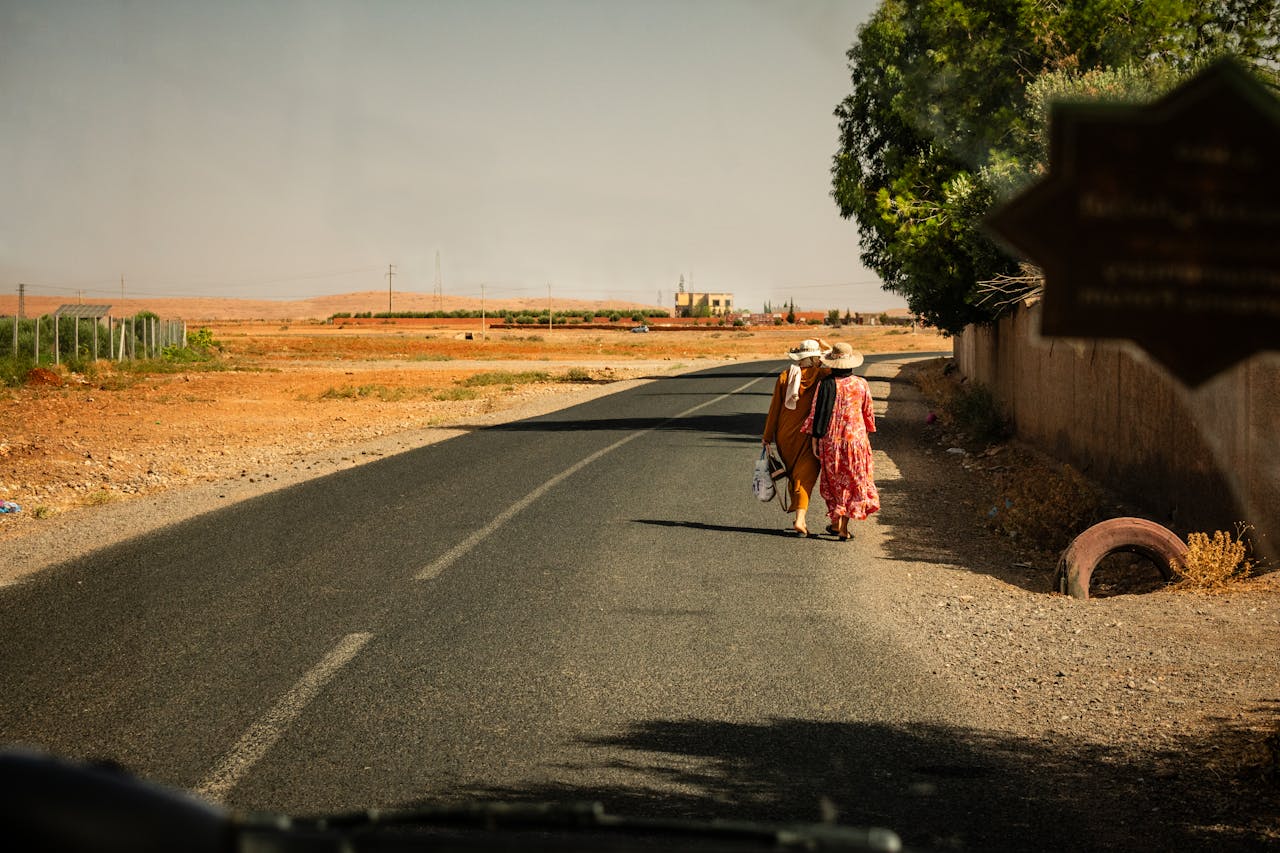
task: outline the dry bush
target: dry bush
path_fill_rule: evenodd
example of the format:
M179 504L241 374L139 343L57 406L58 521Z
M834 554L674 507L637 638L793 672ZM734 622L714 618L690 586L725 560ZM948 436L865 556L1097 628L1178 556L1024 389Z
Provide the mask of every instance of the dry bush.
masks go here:
M1060 551L1069 545L1072 539L1100 519L1104 495L1098 487L1069 465L1044 463L1032 458L1020 460L997 478L997 504L988 512L988 526L1026 545L1048 551Z
M1202 532L1190 533L1187 538L1188 551L1181 564L1174 564L1175 588L1217 591L1228 588L1233 581L1247 579L1255 566L1249 555L1249 547L1244 534L1251 528L1238 522L1234 535L1230 532L1216 531L1211 536Z

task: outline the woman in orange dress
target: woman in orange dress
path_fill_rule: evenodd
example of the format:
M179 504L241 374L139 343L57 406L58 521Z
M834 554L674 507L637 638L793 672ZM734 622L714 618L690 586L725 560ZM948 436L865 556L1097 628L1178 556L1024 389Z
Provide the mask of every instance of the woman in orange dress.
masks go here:
M763 445L775 444L788 472L788 485L791 511L795 514L793 529L799 536L808 536L806 516L810 497L819 474L819 462L813 451L809 437L801 429L810 411L812 398L818 382L830 372L820 364L820 359L829 349L824 340L807 339L786 354L794 363L781 373L775 385L762 439Z
M866 380L853 374L853 369L863 363L863 357L852 350L849 344L841 342L834 345L830 354L822 359L822 364L831 369L829 375L821 380L812 398L811 410L800 429L812 436L813 453L821 462L821 495L826 503L830 524L826 529L844 542L853 537L847 527L850 519L863 520L880 508L878 491L874 482L872 456L869 434L876 429L871 396Z

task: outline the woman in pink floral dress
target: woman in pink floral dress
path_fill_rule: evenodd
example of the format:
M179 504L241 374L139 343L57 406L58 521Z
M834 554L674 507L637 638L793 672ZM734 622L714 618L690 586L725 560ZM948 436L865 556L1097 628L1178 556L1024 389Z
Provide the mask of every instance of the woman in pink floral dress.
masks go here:
M853 536L847 531L850 518L863 520L880 508L879 495L874 483L872 453L868 434L876 431L870 391L866 381L851 372L864 361L847 343L837 343L821 362L832 369L831 374L820 383L802 431L812 436L814 451L821 463L820 493L826 503L830 522L826 530L845 542Z

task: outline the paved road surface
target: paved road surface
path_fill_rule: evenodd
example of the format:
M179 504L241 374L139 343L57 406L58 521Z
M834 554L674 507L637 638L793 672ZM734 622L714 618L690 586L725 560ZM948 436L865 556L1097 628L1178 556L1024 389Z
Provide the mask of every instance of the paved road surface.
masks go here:
M467 435L251 500L121 545L0 591L0 740L36 744L66 756L111 757L146 777L185 787L232 805L304 813L441 798L602 799L614 812L816 820L826 799L851 823L889 825L909 839L974 838L993 821L1023 826L1022 806L980 779L965 783L974 763L945 733L976 722L965 697L953 695L892 641L858 587L858 567L881 558L877 523L859 526L854 542L792 538L780 509L753 501L748 479L778 363L757 363L660 380L563 411ZM906 779L923 768L947 783L949 797ZM820 500L809 518L816 531L823 517Z

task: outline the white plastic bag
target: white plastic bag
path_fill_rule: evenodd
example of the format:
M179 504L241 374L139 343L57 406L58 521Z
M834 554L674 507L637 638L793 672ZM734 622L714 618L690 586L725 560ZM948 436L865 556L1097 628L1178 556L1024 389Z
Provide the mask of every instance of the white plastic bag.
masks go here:
M767 449L763 449L755 465L752 481L752 490L757 499L764 503L773 499L776 493L774 483L769 470Z

